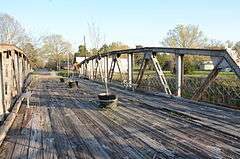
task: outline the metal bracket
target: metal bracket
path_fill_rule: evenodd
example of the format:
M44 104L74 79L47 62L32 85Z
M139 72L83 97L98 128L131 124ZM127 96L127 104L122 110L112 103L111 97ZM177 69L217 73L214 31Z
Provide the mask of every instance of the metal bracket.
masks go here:
M120 78L122 82L123 80L123 78L119 63L118 64L117 56L114 56L113 55L111 64L110 69L108 74L109 76L108 75L110 83L112 80L115 68L116 63L120 74Z
M199 88L195 91L193 96L192 97L193 100L199 100L201 97L203 93L208 87L211 83L216 77L221 70L222 68L220 66L223 61L224 58L220 58L219 62L217 64L214 68L209 74L208 76Z
M158 61L155 56L154 56L152 52L146 52L145 54L144 52L144 57L141 65L140 70L137 77L136 81L137 87L139 87L141 83L142 79L143 76L146 68L149 63L150 60L152 62L156 72L158 76L159 81L160 83L164 88L165 93L170 94L171 94L171 91L165 78L164 74Z

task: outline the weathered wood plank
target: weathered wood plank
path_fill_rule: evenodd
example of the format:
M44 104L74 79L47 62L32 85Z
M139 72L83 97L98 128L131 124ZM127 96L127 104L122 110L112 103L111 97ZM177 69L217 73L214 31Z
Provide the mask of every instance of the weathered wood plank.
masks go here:
M50 109L50 118L52 126L54 138L54 143L58 156L58 158L75 158L75 155L71 146L71 144L68 139L68 137L64 128L63 127L61 120L62 120L61 116L57 111L58 104L52 97L51 103L51 107L54 107Z
M30 141L29 145L28 158L43 158L42 138L43 130L43 120L44 114L42 113L40 99L40 92L37 92L38 97L36 99L36 105L32 106L31 106L34 110L32 115L31 128Z
M131 113L130 115L126 116L125 115L125 119L131 117ZM96 86L94 86L95 89L94 90L96 91ZM135 113L139 113L136 111L135 109ZM227 136L230 138L231 138L231 136ZM142 101L143 103L145 102L143 101ZM157 110L157 109L158 108L154 109ZM234 149L237 150L239 149ZM90 88L90 90L91 90L91 89ZM126 97L126 96L125 95L125 97ZM119 111L119 110L118 109L118 111ZM161 109L161 111L162 111L162 110ZM220 131L220 133L221 133L221 132ZM206 137L206 136L205 135L205 137ZM213 148L213 150L214 150L214 149Z
M131 98L135 100L136 101L147 104L157 109L157 108L162 109L166 109L173 112L179 113L183 115L191 116L196 119L197 119L198 116L202 117L198 120L205 119L209 120L212 122L219 122L220 124L225 123L225 126L233 126L236 128L240 128L239 115L240 117L240 111L228 109L228 108L215 107L211 107L203 105L199 105L185 102L180 102L172 99L166 98L152 97L148 95L138 94L134 94L134 93L123 90L117 89L118 88L113 88L111 89L115 91L115 93L124 98ZM94 89L94 91L98 91L98 92L102 89L97 86L97 84L92 84L90 85L84 81L83 81L85 85L80 86L88 89L87 87L90 87L90 90ZM158 103L160 102L161 104Z
M55 159L57 158L57 154L56 150L54 146L54 140L53 131L51 125L51 121L49 116L49 112L47 108L43 108L42 110L44 115L43 118L44 116L43 131L43 137L42 135L43 139L42 143L43 145L43 158L48 158Z
M102 144L103 143L109 148L111 148L111 152L113 159L117 154L118 157L123 158L127 157L127 156L131 158L145 158L148 156L140 154L134 147L137 146L127 141L126 138L129 138L128 135L124 135L124 133L118 125L115 125L114 130L113 127L113 123L109 119L104 117L104 116L99 114L98 111L96 111L89 109L84 108L83 103L79 102L80 101L75 100L76 105L81 107L81 111L77 110L79 109L74 110L79 120L84 120L84 121L88 127L88 128L93 130L92 133L96 136L97 136L101 135L100 139ZM86 123L91 123L91 125L90 125ZM112 154L114 152L116 153ZM140 145L139 143L138 146Z
M21 119L13 123L12 130L15 126L15 130L8 133L8 137L0 148L0 156L8 158L105 158L240 158L239 130L240 126L239 118L240 112L234 110L203 105L190 104L186 102L181 102L171 99L163 98L125 91L118 88L112 88L111 91L119 95L120 102L118 107L112 110L99 110L96 95L103 91L104 87L90 81L79 81L79 88L69 89L64 83L60 83L53 79L45 78L35 82L29 109L22 107L22 113L15 119Z
M31 130L32 118L32 109L27 109L26 108L23 121L21 130L19 135L17 139L17 140L13 153L12 158L27 158L28 156L29 143Z
M11 127L8 134L5 139L5 142L3 144L3 149L0 149L1 150L0 154L0 158L7 158L5 159L11 158L13 153L14 153L15 146L17 143L17 139L19 138L21 130L22 124L24 117L24 115L25 113L23 108L20 108L19 112L15 120L16 120Z

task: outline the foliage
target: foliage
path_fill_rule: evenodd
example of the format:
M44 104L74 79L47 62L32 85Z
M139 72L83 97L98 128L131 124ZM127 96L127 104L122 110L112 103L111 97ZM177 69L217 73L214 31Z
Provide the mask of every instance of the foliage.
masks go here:
M97 55L98 53L98 49L94 48L90 50L90 55L89 56Z
M65 41L61 35L53 34L45 37L44 36L43 42L42 49L41 47L41 52L44 56L47 61L47 67L57 69L59 70L63 62L68 60L69 55L71 55L71 45L69 42ZM72 57L70 60L72 61Z
M224 49L225 47L225 46L221 41L212 39L212 40L209 41L208 44L206 44L205 48L210 49Z
M82 57L80 53L78 52L77 51L74 55L74 57Z
M238 42L233 46L233 51L234 49L237 53L239 58L240 58L240 41Z
M64 77L68 77L68 70L60 70L62 71L57 71L57 75L60 76ZM69 76L72 76L73 74L73 72L71 70L69 73Z
M202 31L200 30L198 26L192 25L178 25L173 29L168 31L167 36L163 41L162 43L164 46L178 48L204 48L207 44L207 39L204 35ZM184 57L184 68L185 74L191 73L195 69L197 64L202 61L206 60L210 60L209 59L208 57L198 56L186 56L188 57Z
M195 72L197 65L195 65L192 61L191 57L184 57L184 74L192 74L194 70Z
M83 57L87 56L89 53L89 52L86 48L86 46L82 45L80 45L78 51L76 55L75 53L76 56Z
M84 45L79 45L78 50L79 51L74 54L74 62L76 62L75 59L76 61L76 57L88 57L89 56L89 52Z
M98 51L99 54L103 54L102 53L114 51L121 50L129 49L129 46L124 44L120 42L112 42L112 43L108 45L106 44L103 45Z
M40 54L39 49L35 47L32 43L27 43L23 46L22 47L22 48L24 52L30 60L30 63L33 68L43 68L44 66L44 62L43 58Z
M173 29L168 31L167 36L163 41L162 43L164 46L168 46L178 48L202 48L206 45L207 39L204 35L202 31L200 31L198 26L192 25L178 25Z
M18 21L11 16L7 14L0 14L0 43L3 43L12 44L16 45L20 47L24 45L25 43L29 41L29 38L25 32L25 30Z
M98 51L99 54L101 54L105 53L109 51L109 46L106 44L102 45L102 46Z
M120 42L112 42L108 47L108 51L112 51L123 50L129 49L129 46L124 44Z
M164 69L162 70L173 71L174 65L174 59L173 55L165 54L164 54L157 55L157 58L161 67Z
M39 67L44 67L44 62L43 58L39 52L39 50L36 46L36 45L33 41L27 34L21 24L13 17L7 14L0 14L0 43L14 44L22 49L29 59L32 67L34 68Z

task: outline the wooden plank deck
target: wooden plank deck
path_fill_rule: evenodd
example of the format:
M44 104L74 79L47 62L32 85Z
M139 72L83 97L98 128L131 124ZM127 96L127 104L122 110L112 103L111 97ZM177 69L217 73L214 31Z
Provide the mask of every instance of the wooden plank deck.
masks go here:
M154 96L145 95L122 90L117 88L112 88L111 91L119 95L120 102L118 107L113 110L102 110L97 107L96 95L103 90L103 86L86 80L79 80L79 88L69 89L64 83L59 83L57 79L41 75L31 88L33 92L30 102L30 108L27 109L25 103L23 103L18 115L0 149L0 158L98 158L206 158L240 158L240 111L214 106L209 107L203 104L195 104L177 101L172 99Z

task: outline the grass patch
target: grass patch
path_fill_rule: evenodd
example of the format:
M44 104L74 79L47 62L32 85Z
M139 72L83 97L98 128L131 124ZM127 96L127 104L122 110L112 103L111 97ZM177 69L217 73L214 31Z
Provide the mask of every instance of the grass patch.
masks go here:
M61 71L56 71L56 73L58 76L67 77L68 77L68 70L59 70ZM69 71L69 76L72 76L73 74L73 72L71 71Z

